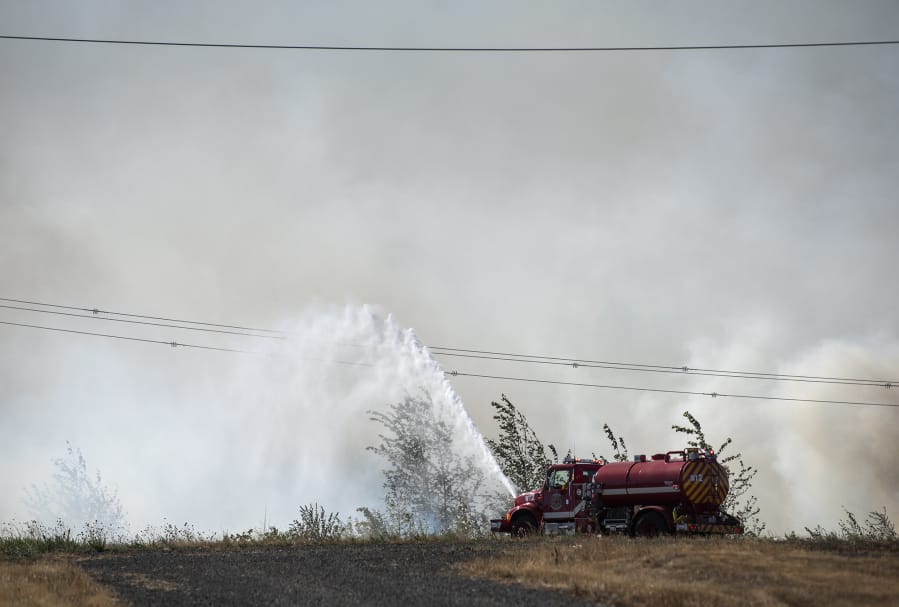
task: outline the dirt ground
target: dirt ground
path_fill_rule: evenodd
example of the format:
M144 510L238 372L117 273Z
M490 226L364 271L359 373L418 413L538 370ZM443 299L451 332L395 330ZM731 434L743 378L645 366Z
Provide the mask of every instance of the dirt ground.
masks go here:
M473 577L458 572L457 565L476 558L493 558L521 548L508 542L478 542L373 543L321 546L261 547L231 549L184 549L103 554L81 560L79 564L95 580L105 586L124 602L136 605L431 605L542 605L562 604L573 606L594 604L555 590L538 590Z
M266 605L593 605L616 606L649 605L656 607L688 605L899 605L899 545L857 547L843 542L826 548L767 540L690 539L662 538L647 540L579 536L570 538L532 538L525 540L433 541L282 546L253 544L248 546L213 544L149 549L119 549L89 556L49 555L32 562L0 562L0 604L44 605Z

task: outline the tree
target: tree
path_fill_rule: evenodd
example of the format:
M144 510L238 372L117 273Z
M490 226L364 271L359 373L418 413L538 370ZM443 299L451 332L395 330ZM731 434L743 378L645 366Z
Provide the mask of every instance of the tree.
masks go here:
M499 440L487 439L487 443L502 471L511 482L520 490L527 490L541 486L546 477L548 466L559 457L553 444L545 446L539 439L525 417L503 393L500 402L491 402L491 406L497 411L493 417L499 423Z
M58 520L75 527L101 525L110 536L118 536L124 534L127 530L125 514L116 490L105 485L98 470L92 477L88 472L85 460L80 450L74 447L67 441L67 457L52 460L56 470L53 476L55 483L52 488L45 484L42 488L35 485L26 491L25 502L37 519L46 522Z
M384 472L385 503L386 513L384 520L392 533L406 536L427 533L465 531L472 527L471 510L479 511L477 502L482 501L480 489L484 479L483 474L470 457L462 457L454 452L451 428L446 422L438 418L430 396L423 394L417 397L408 396L401 402L390 405L386 412L369 412L372 420L382 424L388 432L379 435L381 444L367 448L386 458L387 466Z
M620 436L616 436L608 424L604 424L603 428L608 439L614 451L613 460L620 462L627 461L628 457L628 451L624 439Z
M742 521L744 527L749 534L758 535L762 533L767 525L758 518L760 510L757 504L757 497L748 493L752 486L752 481L758 472L756 468L746 465L742 458L742 452L722 457L722 454L732 442L730 436L715 450L707 440L700 423L688 410L682 414L689 422L689 426L671 425L675 431L693 437L688 441L688 445L710 451L714 450L718 457L719 463L727 470L729 477L729 492L721 506L723 510L735 516Z

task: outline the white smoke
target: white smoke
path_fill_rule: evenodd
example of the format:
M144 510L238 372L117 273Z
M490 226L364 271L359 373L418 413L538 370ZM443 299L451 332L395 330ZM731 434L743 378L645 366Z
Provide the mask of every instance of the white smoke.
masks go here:
M860 47L696 53L430 54L298 53L5 41L0 112L7 119L0 156L0 276L4 296L202 319L271 324L311 302L375 301L398 315L430 343L460 347L664 364L818 373L818 361L839 375L898 366L891 343L899 336L894 260L899 258L897 187L899 76L892 47ZM337 401L308 367L308 393L319 387L320 410L278 394L278 385L297 370L274 359L145 346L4 327L0 337L0 519L20 515L20 490L49 478L69 439L121 494L133 521L168 519L231 527L292 519L296 500L328 496L342 512L380 494L379 461L361 447L378 441L361 403L342 419L340 413L358 394ZM736 21L728 8L646 14L642 3L579 3L576 14L546 3L527 9L508 1L474 9L464 3L417 3L348 14L341 3L290 3L261 15L246 3L220 2L211 21L204 3L117 3L51 3L0 2L0 19L10 31L64 30L77 37L281 41L308 39L460 45L507 44L679 44L687 40L783 40L887 38L899 23L895 2L859 10L853 3L830 3L812 19L795 3L756 3ZM547 443L608 454L601 428L608 421L636 453L684 446L670 428L685 408L699 416L710 438L732 436L751 464L761 467L756 483L769 528L785 532L809 521L833 527L844 505L860 511L882 505L899 514L893 490L897 410L683 397L459 378L452 380L481 428L491 427L489 402L505 391ZM802 396L819 392L816 387L546 368L454 359L460 371L624 385ZM4 311L1 319L35 324L35 316ZM159 338L159 331L120 327L122 334ZM332 372L355 385L360 376L341 366ZM96 332L97 322L72 322L67 327Z
M254 355L233 357L208 384L215 386L202 398L189 401L169 433L158 428L173 417L163 413L149 432L131 440L119 455L125 462L148 450L155 450L154 458L139 465L140 489L126 478L120 496L135 529L166 517L211 530L234 530L260 526L263 521L283 526L297 515L299 505L316 502L347 517L359 507L382 508L384 462L366 448L378 443L377 434L385 430L369 414L409 395L426 395L433 404L435 416L453 430L453 454L474 461L485 477L485 490L513 492L457 394L411 329L402 329L392 317L381 318L368 306L349 306L304 314L297 320L281 324L288 339L271 341ZM81 430L80 437L93 441L103 437ZM108 462L88 462L104 471ZM167 448L159 449L161 438Z
M899 515L899 428L896 407L861 406L848 404L696 397L680 408L690 410L703 422L709 437L721 440L731 435L735 442L729 449L742 452L746 463L759 469L752 492L760 498L761 518L772 532L781 533L821 525L834 530L845 508L859 515L885 507L892 517ZM882 338L854 341L833 339L820 341L803 350L778 353L779 330L770 323L749 321L737 333L736 339L723 346L703 339L691 344L691 366L796 374L811 374L823 377L895 380L899 371L899 343ZM892 404L899 405L899 391L894 387L848 385L808 381L723 380L705 377L687 383L690 389L783 398Z

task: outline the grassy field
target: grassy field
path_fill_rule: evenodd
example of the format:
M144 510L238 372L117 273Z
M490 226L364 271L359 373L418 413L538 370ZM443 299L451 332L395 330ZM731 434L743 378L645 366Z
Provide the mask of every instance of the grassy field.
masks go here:
M565 589L585 598L607 605L660 607L690 605L736 606L741 605L899 605L899 546L895 543L834 543L715 538L658 539L638 540L625 537L585 537L560 539L534 538L529 549L509 551L500 557L463 563L458 568L464 574L537 588Z

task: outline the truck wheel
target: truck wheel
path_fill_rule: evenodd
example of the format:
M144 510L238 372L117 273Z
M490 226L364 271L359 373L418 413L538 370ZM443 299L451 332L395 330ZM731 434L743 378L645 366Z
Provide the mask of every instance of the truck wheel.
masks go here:
M524 515L517 518L512 522L511 535L514 537L522 538L527 537L535 533L537 526L536 521L529 515Z
M663 517L657 512L646 512L639 516L636 521L633 528L633 535L639 537L655 537L669 532L668 527Z

